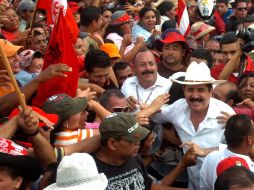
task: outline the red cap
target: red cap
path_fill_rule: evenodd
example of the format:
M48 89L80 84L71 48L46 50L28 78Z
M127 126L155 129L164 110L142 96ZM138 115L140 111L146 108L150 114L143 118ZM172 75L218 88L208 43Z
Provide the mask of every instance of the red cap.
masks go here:
M218 176L224 171L234 166L242 166L248 169L249 169L249 167L245 159L238 157L229 157L227 158L226 158L219 162L219 164L218 164L216 169L217 171L217 176Z
M162 45L164 44L168 44L176 42L180 42L185 48L188 48L188 44L186 42L184 37L178 30L174 29L168 29L166 30L165 30L161 36L161 39L160 39L156 41L157 45L157 49L161 49Z
M0 152L13 155L15 156L22 155L27 155L27 149L26 149L23 147L19 145L18 145L12 141L8 139L4 138L0 138Z
M77 12L80 8L80 7L77 2L68 2L68 6L72 12L73 13Z
M60 117L56 114L48 114L44 112L44 111L37 107L33 106L30 107L34 110L32 111L34 111L38 113L43 116L56 125L59 123ZM19 115L20 111L18 108L15 108L8 117L9 120L15 116ZM42 127L47 125L44 122L40 121L39 123L39 127Z

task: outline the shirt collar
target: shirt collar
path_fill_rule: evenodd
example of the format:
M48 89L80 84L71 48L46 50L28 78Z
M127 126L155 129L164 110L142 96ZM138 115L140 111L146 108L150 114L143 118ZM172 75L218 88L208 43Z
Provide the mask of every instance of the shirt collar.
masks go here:
M157 72L157 79L154 85L148 88L152 88L156 86L165 86L165 82L164 84L162 79L163 79ZM142 88L143 88L139 83L137 76L134 76L132 81L130 82L133 83Z

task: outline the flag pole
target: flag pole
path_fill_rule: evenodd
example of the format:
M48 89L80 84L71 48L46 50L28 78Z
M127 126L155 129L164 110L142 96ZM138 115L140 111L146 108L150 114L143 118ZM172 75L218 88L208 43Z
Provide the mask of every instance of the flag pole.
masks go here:
M32 19L30 23L30 29L32 30L35 20L37 12L37 8L38 2L40 0L36 0L35 3L35 8Z
M10 65L6 55L1 44L0 45L0 57L1 57L6 70L7 70L8 74L8 76L9 76L14 87L15 91L17 94L18 99L19 103L24 111L27 108L25 100L24 94L22 94L20 90L14 75L13 73Z

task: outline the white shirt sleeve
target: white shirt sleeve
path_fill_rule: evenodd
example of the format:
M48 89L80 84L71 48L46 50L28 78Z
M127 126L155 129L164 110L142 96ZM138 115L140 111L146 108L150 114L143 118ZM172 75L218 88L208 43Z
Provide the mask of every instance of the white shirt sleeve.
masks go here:
M210 166L213 166L212 161L210 158L209 154L205 159L200 170L200 190L213 190L213 175L214 171L213 170L214 168Z

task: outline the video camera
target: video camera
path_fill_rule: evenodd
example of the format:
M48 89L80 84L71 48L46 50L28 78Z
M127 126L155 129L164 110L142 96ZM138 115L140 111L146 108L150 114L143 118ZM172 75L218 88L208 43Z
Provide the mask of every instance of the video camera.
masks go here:
M242 51L248 53L253 50L254 50L254 29L249 27L250 28L242 28L242 27L238 29L235 34L236 34L237 37L243 39L245 42L245 44L241 46Z

